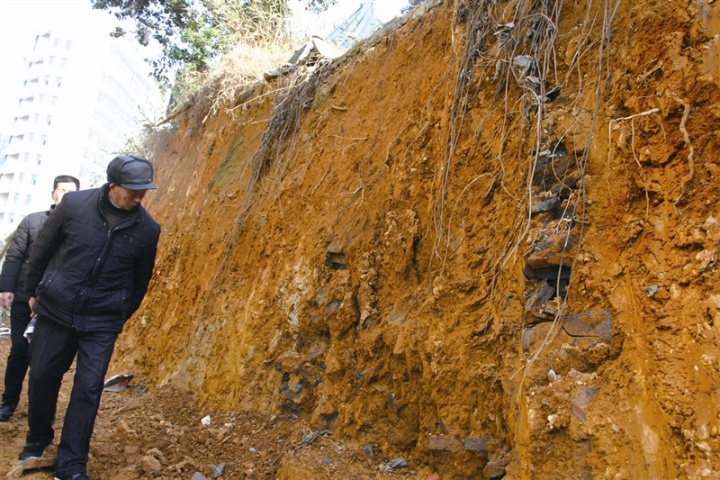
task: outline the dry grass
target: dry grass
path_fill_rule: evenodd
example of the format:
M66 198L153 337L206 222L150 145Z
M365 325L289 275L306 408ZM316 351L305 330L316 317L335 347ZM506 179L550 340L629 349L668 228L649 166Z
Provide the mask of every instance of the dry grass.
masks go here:
M299 43L287 34L286 23L288 12L282 1L273 6L267 6L273 2L229 2L218 0L205 2L219 20L227 34L227 43L232 46L219 59L214 68L206 72L184 71L179 74L174 90L178 109L193 98L197 99L197 92L202 91L212 103L212 110L216 111L226 104L230 109L238 95L249 87L262 79L265 72L276 69L288 60Z
M222 58L221 62L213 73L213 78L217 79L213 108L217 109L222 105L232 106L232 100L249 85L253 84L263 79L263 73L272 70L285 63L292 54L292 49L289 43L282 45L272 45L268 46L250 45L244 42L240 42Z

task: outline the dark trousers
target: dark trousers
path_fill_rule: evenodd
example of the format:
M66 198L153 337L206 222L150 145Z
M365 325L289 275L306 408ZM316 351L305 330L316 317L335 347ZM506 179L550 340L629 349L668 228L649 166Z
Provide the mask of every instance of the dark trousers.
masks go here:
M28 367L28 349L29 345L23 334L30 321L31 311L27 301L13 301L11 308L11 347L7 362L4 380L4 392L2 396L2 404L9 406L14 410L17 406L19 402L23 383Z
M28 443L50 444L54 437L53 425L56 413L58 395L62 380L77 355L75 376L57 453L57 475L62 477L86 472L91 437L101 398L105 377L117 337L117 333L99 332L81 332L38 315L31 344L31 362L29 382Z

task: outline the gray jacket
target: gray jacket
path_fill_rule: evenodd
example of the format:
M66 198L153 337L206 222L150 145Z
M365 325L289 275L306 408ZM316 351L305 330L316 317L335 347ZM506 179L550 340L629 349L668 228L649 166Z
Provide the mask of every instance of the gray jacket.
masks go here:
M52 206L50 210L29 214L21 221L13 236L6 253L5 258L0 275L0 292L13 292L15 296L15 301L20 301L27 302L29 297L24 291L24 279L27 268L27 262L30 255L30 251L39 231L55 206Z

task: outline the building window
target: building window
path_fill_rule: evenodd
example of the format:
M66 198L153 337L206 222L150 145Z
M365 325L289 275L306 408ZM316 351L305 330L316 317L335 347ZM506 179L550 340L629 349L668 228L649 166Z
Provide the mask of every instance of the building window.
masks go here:
M42 135L41 138L41 143L42 145L46 145L47 139L47 135Z
M49 65L54 65L55 58L54 56L50 56L48 61Z
M36 163L38 166L42 164L42 156L41 154L37 154L36 157Z
M17 203L19 198L19 192L14 192L13 195L13 203Z
M47 115L47 125L50 126L52 125L52 115Z
M35 133L31 132L29 133L28 134L28 143L31 144L34 142L34 134Z
M32 196L31 194L27 194L26 197L26 205L30 205L30 204L32 200Z
M24 154L23 152L23 161L24 163L28 163L29 161L29 153L25 152Z
M60 46L59 45L59 41L60 42L59 38L54 38L53 42L53 46L56 47Z
M67 63L67 58L63 57L61 60L61 67L65 67Z
M36 174L32 174L31 177L31 185L34 186L36 185L37 181L37 176Z
M57 96L54 96L54 94L51 98L51 105L55 105L57 101Z
M66 42L66 49L70 49L72 44L71 40L69 38Z
M21 184L23 183L24 179L24 172L18 172L18 183Z
M59 87L62 85L62 79L61 77L57 77L56 82L56 86Z

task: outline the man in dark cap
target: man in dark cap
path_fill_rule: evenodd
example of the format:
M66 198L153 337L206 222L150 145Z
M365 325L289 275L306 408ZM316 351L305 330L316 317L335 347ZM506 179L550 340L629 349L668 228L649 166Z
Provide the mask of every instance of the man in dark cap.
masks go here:
M19 401L23 383L27 372L29 343L24 334L31 319L31 312L28 302L29 296L23 293L23 286L26 263L33 243L40 229L54 208L59 204L65 193L79 190L80 183L78 179L69 175L61 175L54 178L52 194L53 203L48 210L32 213L23 218L10 241L0 273L0 303L5 309L10 309L11 327L11 348L7 360L4 381L4 390L0 407L0 421L8 421L13 415Z
M57 453L56 480L86 480L90 441L103 389L104 380L117 338L127 320L138 308L146 292L153 271L160 227L140 204L148 189L155 189L152 166L146 159L124 155L112 159L107 168L108 183L99 188L68 193L49 217L37 236L28 262L25 289L30 298L30 305L37 318L31 345L31 365L29 381L28 435L19 459L25 464L38 460L54 439L54 424L59 390L64 376L77 355L75 375Z

